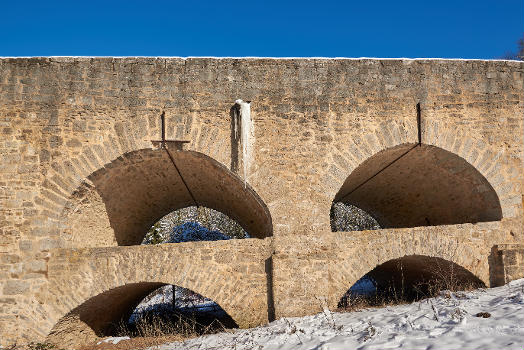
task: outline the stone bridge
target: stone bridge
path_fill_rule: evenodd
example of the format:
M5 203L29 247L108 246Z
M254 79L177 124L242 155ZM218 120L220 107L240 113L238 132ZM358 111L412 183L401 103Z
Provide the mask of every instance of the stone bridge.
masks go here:
M511 61L444 60L133 58L0 58L0 338L0 344L48 339L73 346L103 334L109 325L125 316L149 292L168 283L188 288L217 302L242 327L257 326L279 317L312 314L327 306L334 309L351 284L375 268L404 258L408 273L418 274L442 260L489 287L523 276L524 252L523 192L524 188L524 63ZM237 221L251 235L251 239L139 246L150 226L169 212L195 204L219 210ZM383 229L370 231L332 232L329 212L334 201L355 205L375 217ZM250 102L254 133L250 141L252 157L243 160L242 143L236 136L235 105L237 98ZM167 149L159 146L164 114Z

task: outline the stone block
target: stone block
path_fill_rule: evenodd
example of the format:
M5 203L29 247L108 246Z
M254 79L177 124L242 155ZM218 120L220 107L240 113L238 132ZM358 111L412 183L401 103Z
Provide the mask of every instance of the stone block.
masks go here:
M28 272L42 272L47 271L47 264L45 260L33 260L24 264L24 270Z
M48 251L55 248L59 247L60 244L58 239L46 238L44 238L38 242L38 247L40 251Z
M30 286L31 286L29 282L20 280L9 280L5 282L3 289L3 294L6 295L16 295L23 294L30 290Z
M19 249L22 251L27 251L31 250L33 245L31 240L20 240L19 243Z
M503 258L504 264L508 266L518 265L517 255L517 251L513 250L506 250L508 251L504 251Z

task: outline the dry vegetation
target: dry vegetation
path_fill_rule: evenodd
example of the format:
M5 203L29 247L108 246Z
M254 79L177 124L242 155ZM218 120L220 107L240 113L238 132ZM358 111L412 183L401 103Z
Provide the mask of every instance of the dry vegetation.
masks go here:
M121 341L117 344L105 343L85 345L78 350L102 350L109 349L113 350L126 349L141 349L170 342L181 341L205 334L210 334L229 330L219 319L215 318L211 320L201 320L196 315L188 316L178 313L164 313L160 314L150 313L145 313L133 324L122 322L116 325L115 335L119 337L130 337L130 339Z
M180 313L173 312L160 314L152 313L144 313L140 317L133 325L123 321L115 325L112 333L118 337L130 337L115 344L102 342L103 337L92 343L82 346L74 350L116 350L143 349L171 342L182 341L205 334L231 331L231 329L226 327L218 318L204 320L195 315L188 316ZM6 350L73 350L71 349L66 349L61 346L43 342L45 343L31 343L21 346L16 345L6 348Z
M361 294L355 293L350 290L343 296L338 306L338 311L348 312L355 311L370 307L382 307L410 303L414 301L435 297L441 295L449 297L454 293L464 291L470 291L483 286L477 282L462 278L456 270L453 263L443 264L436 260L435 265L428 268L432 278L426 279L422 278L415 283L405 283L404 277L402 273L402 265L398 265L402 281L395 284L393 280L386 284L381 284L368 277L375 284L376 288L375 293L365 294Z

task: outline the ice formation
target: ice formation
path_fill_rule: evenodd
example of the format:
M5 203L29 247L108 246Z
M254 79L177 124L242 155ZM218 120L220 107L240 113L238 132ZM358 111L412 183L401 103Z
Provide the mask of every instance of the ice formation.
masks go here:
M242 151L243 172L244 182L246 187L249 169L252 159L252 148L254 133L254 125L251 119L250 110L250 103L239 99L234 102L240 107L239 115L240 113L240 124ZM237 123L235 119L235 128L234 132L236 138L238 138Z

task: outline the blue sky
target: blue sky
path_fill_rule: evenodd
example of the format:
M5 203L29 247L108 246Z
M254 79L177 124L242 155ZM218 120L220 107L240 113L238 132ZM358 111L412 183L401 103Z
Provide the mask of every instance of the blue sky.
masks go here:
M494 0L380 1L364 0L356 2L323 0L317 1L193 1L97 1L26 1L4 0L0 7L0 56L46 56L55 55L112 56L258 56L284 57L310 56L336 57L401 57L498 58L509 51L516 51L516 41L524 34L524 0Z

